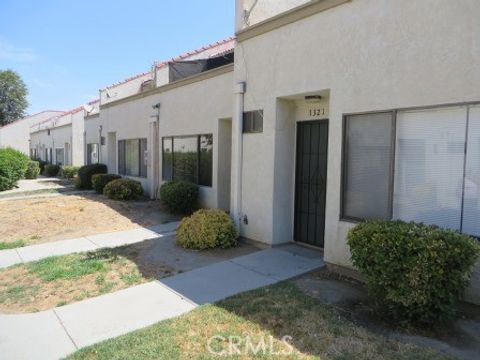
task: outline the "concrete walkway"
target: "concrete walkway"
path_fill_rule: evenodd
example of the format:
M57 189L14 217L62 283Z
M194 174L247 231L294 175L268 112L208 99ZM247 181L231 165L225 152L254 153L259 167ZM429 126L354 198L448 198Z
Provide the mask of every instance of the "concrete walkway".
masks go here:
M146 228L141 228L117 232L101 234L66 240L40 244L13 249L0 251L0 269L21 263L39 260L48 257L95 250L101 248L109 248L132 244L172 234L178 226L179 222L171 222Z
M324 263L320 253L293 245L265 250L225 261L156 281L47 311L32 314L12 315L0 315L0 352L2 359L57 359L67 355L82 347L124 334L188 312L200 305L217 301L242 292L269 285L323 267Z

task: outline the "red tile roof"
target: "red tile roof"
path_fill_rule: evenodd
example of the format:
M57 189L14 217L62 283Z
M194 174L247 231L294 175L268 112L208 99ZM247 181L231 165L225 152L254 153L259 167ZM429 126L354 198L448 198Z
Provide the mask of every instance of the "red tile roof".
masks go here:
M233 49L236 41L236 37L229 37L216 42L202 47L173 58L167 61L155 62L154 65L155 68L160 68L166 66L169 62L185 60L206 51L218 48L218 53L211 54L209 57L216 56L229 52ZM129 82L137 79L144 76L149 75L153 78L153 74L149 71L147 72L143 72L123 80L117 82L102 89L103 90L107 90Z
M185 60L206 51L218 48L219 51L216 53L210 54L209 57L217 56L231 51L235 47L236 37L229 37L214 43L210 44L202 47L190 52L185 53L168 61L159 62L155 63L155 68L160 68L166 66L169 62L180 61Z

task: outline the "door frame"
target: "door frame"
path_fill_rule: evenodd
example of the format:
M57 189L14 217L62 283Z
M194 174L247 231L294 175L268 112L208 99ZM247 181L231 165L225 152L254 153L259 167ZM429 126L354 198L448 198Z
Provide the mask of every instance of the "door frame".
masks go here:
M321 118L319 119L299 120L295 121L294 148L294 157L293 192L292 231L292 236L293 242L297 244L302 246L311 247L317 249L323 249L325 245L326 214L325 215L324 233L323 240L323 247L318 246L299 241L295 239L296 231L296 220L297 198L296 194L297 184L298 161L299 145L298 136L298 132L299 124L313 123L326 122L327 128L326 160L325 190L325 200L324 209L326 213L327 202L326 200L327 196L328 184L328 168L330 128L330 118Z

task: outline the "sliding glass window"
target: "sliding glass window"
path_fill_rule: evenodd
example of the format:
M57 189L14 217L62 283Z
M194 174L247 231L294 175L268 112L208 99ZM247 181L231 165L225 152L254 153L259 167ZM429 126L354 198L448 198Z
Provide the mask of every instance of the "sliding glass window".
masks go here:
M119 174L122 175L147 178L147 165L146 161L147 141L146 139L129 139L127 140L120 140L118 143L118 166Z
M166 137L162 139L162 179L166 181L171 181L171 180L192 182L204 186L212 186L212 175L213 169L212 165L213 159L213 137L210 133L209 135L184 136L176 137Z

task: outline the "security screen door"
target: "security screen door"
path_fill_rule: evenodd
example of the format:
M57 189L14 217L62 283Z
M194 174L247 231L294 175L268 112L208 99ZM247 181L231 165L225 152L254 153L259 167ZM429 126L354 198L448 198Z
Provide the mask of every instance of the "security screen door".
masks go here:
M327 161L328 133L328 120L319 120L315 121L301 122L297 123L297 143L296 166L295 199L294 240L300 242L319 247L324 247L325 213L326 187Z

